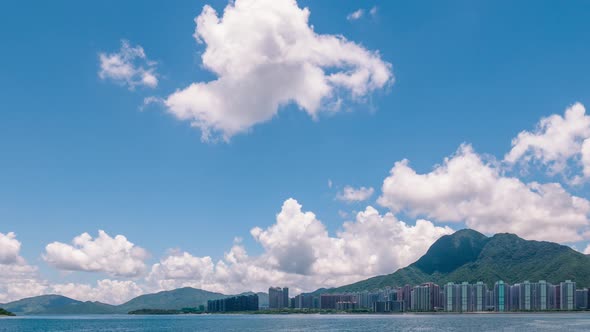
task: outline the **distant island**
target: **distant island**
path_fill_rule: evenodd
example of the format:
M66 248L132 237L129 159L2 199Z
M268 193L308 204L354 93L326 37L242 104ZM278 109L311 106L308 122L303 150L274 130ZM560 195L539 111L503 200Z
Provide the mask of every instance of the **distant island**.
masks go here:
M0 308L0 316L15 316L15 314L2 308Z
M418 261L391 274L374 277L348 285L334 288L323 288L289 298L288 288L270 287L268 293L257 293L249 292L233 295L227 295L188 287L139 296L119 305L112 305L98 302L79 301L59 295L44 295L2 304L0 306L17 315L121 314L152 315L245 312L256 314L317 313L321 314L340 313L425 312L443 311L456 312L489 311L584 310L590 309L590 257L563 245L549 242L525 240L513 234L502 233L489 237L473 230L465 229L439 238Z

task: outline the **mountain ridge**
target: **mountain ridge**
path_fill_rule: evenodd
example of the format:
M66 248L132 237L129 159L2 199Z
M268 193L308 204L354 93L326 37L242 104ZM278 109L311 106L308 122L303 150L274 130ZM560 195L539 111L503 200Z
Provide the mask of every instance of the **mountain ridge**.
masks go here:
M202 305L206 305L209 300L231 297L237 295L227 295L189 287L185 287L176 289L141 295L119 305L112 305L95 301L80 301L65 296L54 294L43 295L25 298L0 305L3 308L18 315L44 315L97 314L126 314L131 311L145 309L179 310L185 308L196 308ZM246 293L254 294L251 291ZM264 293L256 293L261 294L267 295Z
M443 285L448 282L472 282L482 281L490 287L499 279L509 283L543 280L553 283L557 283L569 279L577 282L578 287L590 287L590 256L578 252L569 247L555 243L543 241L526 240L509 233L499 233L489 237L470 229L464 229L440 238L415 262L390 274L377 276L351 284L329 289L321 288L309 294L337 293L373 290L388 287L396 287L408 284L412 286L426 282L433 282ZM23 299L0 305L5 309L19 315L52 314L125 314L131 311L143 309L178 310L207 304L207 300L219 299L234 296L187 287L150 294L144 294L119 305L114 305L89 301L83 302L59 295L44 295ZM260 297L260 306L268 305L268 293L257 293ZM245 292L238 295L255 293Z
M26 298L0 305L5 309L18 315L55 314L83 314L87 313L106 314L111 314L118 313L115 306L99 302L87 301L79 301L61 295L53 294L47 294L38 296Z
M509 283L528 281L545 280L552 283L556 283L569 279L577 282L577 287L590 287L590 256L578 252L567 246L545 241L525 240L512 233L499 233L489 237L470 229L463 229L452 234L443 236L432 245L424 255L415 262L390 274L377 276L350 284L322 291L316 290L312 294L366 291L387 287L398 287L406 284L415 285L427 282L433 282L443 285L448 282L472 282L482 281L490 287L499 279Z

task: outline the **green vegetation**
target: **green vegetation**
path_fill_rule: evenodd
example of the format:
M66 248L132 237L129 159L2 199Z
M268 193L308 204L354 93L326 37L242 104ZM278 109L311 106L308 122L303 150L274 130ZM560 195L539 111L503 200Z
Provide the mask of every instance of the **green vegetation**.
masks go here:
M134 315L174 315L181 314L181 310L174 310L154 309L140 309L138 310L131 311L127 314Z
M512 234L498 234L490 239L489 245L485 246L477 260L466 264L441 279L444 282L458 280L473 281L480 280L490 285L499 280L503 280L509 283L521 282L527 280L535 281L545 280L554 284L569 279L576 282L578 288L590 287L590 258L566 246L548 242L526 241Z
M430 247L426 254L412 265L421 271L427 274L440 273L449 273L453 271L467 263L477 260L481 252L490 239L483 234L470 230L459 230L451 236L443 236Z
M281 309L270 309L254 311L244 312L250 314L280 314L278 315L285 314L350 314L373 313L368 309L343 310L327 309L302 309L285 308Z
M336 288L316 290L315 294L349 292L380 289L390 286L414 285L430 281L443 285L448 282L473 282L482 281L490 287L499 279L511 284L528 280L532 281L545 280L555 284L568 279L575 281L578 288L590 287L590 256L582 254L566 246L548 242L528 241L511 234L498 234L490 238L472 230L461 230L451 235L443 236L431 246L427 253L414 263L391 274L375 277L352 284ZM18 315L47 314L146 314L201 313L209 300L224 298L232 296L191 288L178 289L140 296L121 305L115 306L97 302L83 302L57 295L47 295L24 299L2 305L5 309ZM286 309L282 310L248 312L253 314L328 313L337 313L337 311L305 310ZM268 294L258 293L260 306L268 305Z
M528 280L532 281L545 280L552 283L558 283L567 279L575 280L578 288L590 287L590 257L565 246L554 243L524 240L513 234L497 234L490 238L472 230L462 230L450 235L444 236L434 243L425 255L416 262L391 274L375 277L349 285L315 292L313 293L337 293L379 289L388 286L395 287L407 284L414 285L429 281L442 285L448 282L472 282L482 281L490 287L499 279L511 284Z
M3 305L6 309L19 315L49 315L54 314L58 315L79 314L124 314L139 310L176 310L182 313L192 313L203 312L208 300L229 297L227 295L191 288L181 288L173 290L139 296L123 304L116 306L98 302L84 302L58 295L46 295L23 299L9 303Z
M200 308L184 308L179 310L171 309L142 309L131 311L127 314L134 315L169 315L192 314L200 314L204 313L204 307L201 306Z
M223 312L208 313L211 314L250 314L254 315L263 314L265 315L270 314L278 315L295 314L369 314L374 313L368 309L342 310L326 309L302 309L285 308L281 309L270 309L254 311ZM184 308L180 310L152 309L145 309L135 310L128 313L130 315L171 315L194 314L202 314L207 313L200 309L194 308Z
M21 299L21 300L9 303L3 305L5 309L10 311L19 315L48 314L110 314L117 313L116 307L114 306L98 302L87 302L77 301L63 296L55 295L45 295L36 297Z
M0 308L0 316L15 316L15 314L6 310L2 308Z
M208 300L224 298L228 297L228 295L206 291L198 289L186 287L173 290L139 296L117 307L117 309L125 313L136 310L145 309L150 309L177 310L181 308L197 308L202 305L205 306Z
M197 314L204 313L205 311L205 306L203 305L201 305L197 308L182 308L181 311L182 313L187 314Z

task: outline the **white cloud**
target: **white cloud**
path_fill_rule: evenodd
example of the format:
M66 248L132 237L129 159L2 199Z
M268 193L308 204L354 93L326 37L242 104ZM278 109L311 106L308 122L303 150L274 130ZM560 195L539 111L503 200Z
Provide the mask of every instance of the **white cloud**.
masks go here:
M388 273L392 272L398 268L404 267L414 262L425 253L432 244L440 237L454 232L451 228L434 226L430 221L420 219L416 221L415 225L410 225L398 220L391 212L381 216L375 208L368 206L365 210L358 213L355 222L348 222L344 224L344 230L338 233L338 238L344 242L344 253L340 258L340 262L324 257L326 265L333 264L336 270L345 265L352 271L357 266L363 266L366 276ZM352 262L346 264L347 260Z
M336 197L339 200L349 202L359 202L368 200L374 193L374 189L371 187L367 188L365 187L361 187L357 189L350 186L345 186L342 192L339 192Z
M234 244L221 260L215 261L209 256L200 257L187 252L173 251L153 265L144 279L126 280L102 279L94 285L75 283L49 283L38 276L37 267L27 266L23 259L20 264L0 265L0 301L9 301L28 296L52 293L59 294L83 301L99 301L112 304L122 303L137 295L182 287L193 287L229 294L252 290L263 291L270 285L290 285L293 293L346 284L379 274L390 273L418 259L437 238L453 232L449 227L437 227L428 221L418 220L414 226L399 221L390 213L383 215L370 206L356 215L356 221L346 221L334 237L330 235L321 221L317 219L314 213L302 210L302 206L295 199L287 199L276 217L276 223L267 228L252 228L251 233L255 240L263 246L262 254L249 256L240 239L236 239ZM146 257L144 253L134 253L137 247L121 236L113 238L101 231L95 240L85 233L74 239L73 246L55 242L47 246L45 259L59 269L104 272L114 275L131 276L144 265L138 258Z
M88 284L71 283L59 284L55 284L50 287L52 293L58 294L82 301L97 301L115 305L123 303L137 296L144 294L146 291L133 281L127 280L123 281L107 279L97 280L95 287Z
M0 233L0 264L9 264L16 263L19 258L19 255L21 244L16 238L16 236L12 231L6 234Z
M583 167L583 176L586 178L590 178L590 138L588 138L584 140L580 153L581 153L581 159Z
M144 99L142 104L139 108L140 111L143 111L148 107L152 105L164 105L164 100L161 98L154 96L149 96L145 98Z
M310 212L302 212L301 207L294 199L290 199L284 202L281 212L277 216L277 223L266 230L257 227L251 230L252 236L265 248L266 252L271 253L269 263L276 267L282 271L301 274L309 274L313 264L319 255L317 248L313 243L319 243L328 238L328 234L323 224Z
M195 257L186 252L178 252L170 255L165 258L159 263L153 265L148 279L157 280L203 280L213 273L214 265L213 260L209 257Z
M125 236L119 235L112 237L100 229L98 238L93 239L88 233L84 233L74 238L71 245L58 242L54 242L46 246L46 251L44 258L48 263L59 269L71 271L81 271L104 272L110 275L117 276L134 277L142 274L146 267L144 261L147 257L147 253L143 248L136 246L131 242L129 242Z
M330 188L331 189L333 185L333 183L331 179L328 179L328 188Z
M441 221L458 222L464 221L468 227L487 233L511 232L526 238L559 242L573 242L581 240L589 225L590 202L583 198L571 195L558 183L540 184L536 182L525 184L516 178L503 176L494 163L486 163L473 150L470 145L462 145L455 155L445 159L443 164L436 166L432 172L425 174L417 174L408 164L407 160L396 163L389 176L384 181L382 189L383 193L378 202L395 213L403 211L415 216L421 215Z
M150 291L130 280L121 281L105 279L97 281L94 287L88 284L72 283L52 284L47 281L42 279L39 275L37 267L26 265L4 265L0 264L0 303L6 303L24 298L46 294L56 294L82 301L98 301L110 304L119 304Z
M284 203L280 212L276 217L276 223L265 229L256 227L250 231L254 239L262 245L263 252L256 256L249 256L240 239L236 239L232 248L218 262L207 256L201 257L183 251L173 251L152 266L145 279L127 280L101 279L95 285L76 283L49 283L38 276L37 268L27 265L21 257L18 263L10 265L0 264L0 301L6 302L24 297L50 293L59 294L83 301L99 301L112 304L122 303L138 295L181 287L193 287L229 294L252 290L263 291L270 285L289 285L294 293L314 290L320 287L337 286L356 281L379 274L390 273L418 259L437 238L453 232L449 227L437 227L425 220L417 220L415 227L399 221L390 213L381 216L372 206L357 214L356 221L346 221L336 236L330 236L325 227L312 212L305 212L296 200L288 199ZM136 276L135 271L143 269L143 262L137 258L145 257L143 250L139 256L135 251L137 247L121 236L112 238L100 230L98 237L94 240L86 233L75 238L72 246L56 242L47 246L45 258L49 263L61 269L102 272L123 276Z
M376 16L378 12L378 8L377 6L373 6L370 10L369 12L372 17L375 17Z
M9 241L18 242L18 247L13 243L8 247L16 257L9 260L0 262L0 304L28 297L46 294L58 294L84 301L99 301L112 304L119 304L150 290L129 280L112 280L108 279L98 280L95 286L76 283L51 283L41 277L36 266L31 266L19 255L20 245L13 233L8 233L7 237ZM105 272L113 275L132 276L145 268L144 263L137 260L141 257L145 257L145 251L129 242L122 235L112 238L100 230L99 237L94 240L86 233L74 239L74 247L57 242L47 245L45 258L49 263L61 269ZM0 234L0 243L6 239L1 239L4 235Z
M355 21L360 19L364 16L365 12L365 10L361 8L347 15L347 20L351 21ZM376 17L378 12L378 7L376 6L372 6L368 12L371 17L374 18Z
M26 297L43 294L46 286L43 281L39 280L37 268L29 265L24 258L20 256L21 243L16 238L14 233L10 232L6 234L0 233L0 303L14 300Z
M293 103L316 120L321 111L336 111L343 98L351 98L356 101L363 101L368 94L394 81L390 63L383 62L378 53L369 51L358 44L351 42L340 36L315 33L308 21L310 10L299 8L295 0L238 0L229 3L220 18L212 7L206 5L196 20L195 38L206 45L202 58L203 66L219 77L211 82L197 82L170 95L165 102L170 113L182 120L190 121L193 126L201 129L203 141L220 137L226 141L236 134L246 132L255 125L268 121L276 115L282 106Z
M241 244L235 244L222 260L215 262L208 256L198 257L186 252L179 252L169 255L153 266L151 271L146 280L148 289L155 290L167 290L182 287L192 287L229 294L252 290L261 291L267 289L269 285L278 280L285 280L287 274L272 268L268 268L262 259L248 257L245 250Z
M47 283L40 279L37 268L27 264L23 259L17 263L11 264L0 264L0 303L4 303L22 298L40 295L46 293Z
M585 107L577 102L566 110L564 116L555 114L540 120L535 131L522 131L513 139L511 151L505 155L504 161L511 165L518 163L525 165L529 162L538 162L548 168L550 174L554 175L566 171L568 167L568 161L573 159L575 163L582 163L584 177L590 176L590 143L586 142L590 135L590 116L585 115Z
M353 12L348 15L347 16L347 20L352 21L354 21L359 19L364 15L364 11L363 9L359 9Z
M146 86L154 89L158 84L158 79L155 71L156 62L150 61L147 57L143 48L139 45L133 47L127 40L121 40L121 49L117 52L108 54L104 53L99 53L100 69L98 74L101 79L109 79L122 85L127 85L129 89L133 89L137 86Z
M176 252L154 265L148 278L150 287L165 289L189 286L227 293L236 293L248 290L261 291L267 289L269 285L290 285L294 293L314 290L320 287L338 286L379 274L390 273L418 259L437 238L453 232L449 227L436 227L428 221L419 220L414 227L399 221L391 214L381 216L373 207L368 207L365 211L358 213L355 222L346 222L335 237L329 235L325 227L312 212L304 212L298 202L293 199L287 199L277 217L276 223L266 229L258 228L252 229L251 234L262 246L264 251L261 255L250 257L239 241L227 252L222 260L214 263L210 257L197 257L185 252Z
M0 255L2 259L0 263L0 303L6 303L24 298L46 294L58 294L85 301L99 301L112 304L119 304L150 290L128 280L98 280L94 287L87 284L71 283L52 284L40 276L37 267L29 265L24 258L20 256L20 250L21 244L13 233L4 234L0 233ZM81 246L83 250L74 249L70 252L60 256L61 260L74 257L80 261L84 261L83 256L89 256L100 261L105 260L96 254L88 253L102 250L106 246L112 245L115 252L124 243L124 237L111 238L102 231L95 244L84 243L88 236L84 234L74 240L77 246ZM115 260L111 263L128 264L128 260L118 259L117 255L110 255ZM53 259L55 254L53 246L50 251ZM125 267L121 267L121 271L127 271Z

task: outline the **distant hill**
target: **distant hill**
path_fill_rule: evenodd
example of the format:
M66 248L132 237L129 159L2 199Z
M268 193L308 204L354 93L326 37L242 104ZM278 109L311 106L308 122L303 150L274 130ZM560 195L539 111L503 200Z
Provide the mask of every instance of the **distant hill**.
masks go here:
M232 296L193 288L186 287L168 291L164 291L153 294L148 294L139 296L123 304L115 306L99 302L85 302L79 301L60 295L45 295L23 299L9 303L0 305L5 309L18 315L45 315L58 314L62 315L89 314L126 314L132 311L147 310L180 310L184 308L197 308L201 305L206 305L208 300L224 298ZM268 294L264 293L258 293L261 303L268 303ZM253 294L255 293L249 292L243 294Z
M8 311L2 308L0 308L0 316L14 316L14 313Z
M578 287L590 287L590 257L565 246L549 242L524 240L513 234L502 233L489 237L473 230L466 229L442 237L433 244L424 256L414 263L391 274L374 277L348 285L326 290L318 290L313 293L332 293L371 290L392 286L414 285L431 281L442 285L448 282L472 282L482 281L490 287L499 279L512 284L528 280L532 281L545 280L552 283L556 283L569 279L576 281Z
M472 230L462 230L438 239L418 261L391 274L378 276L352 284L330 289L319 289L313 294L372 290L392 286L414 285L431 281L443 285L448 282L472 282L482 281L491 287L496 281L501 280L510 283L545 280L554 284L569 279L577 282L577 288L590 287L590 257L565 246L550 242L528 241L511 234L499 234L489 237ZM0 305L5 309L18 315L47 314L125 314L129 312L146 309L156 310L179 310L185 308L196 308L210 300L232 296L188 287L139 296L123 304L115 306L98 302L84 302L57 295L43 295ZM258 293L260 306L268 305L268 293Z
M70 298L58 295L43 295L40 296L22 299L11 303L3 304L2 307L7 310L19 315L50 314L109 314L118 313L116 307L114 306L98 302L85 302L74 300Z
M197 307L200 305L206 305L208 300L224 298L229 296L220 293L210 292L204 290L187 287L168 291L164 291L153 294L148 294L139 296L121 305L116 308L125 313L132 311L143 309L157 309L168 310Z

